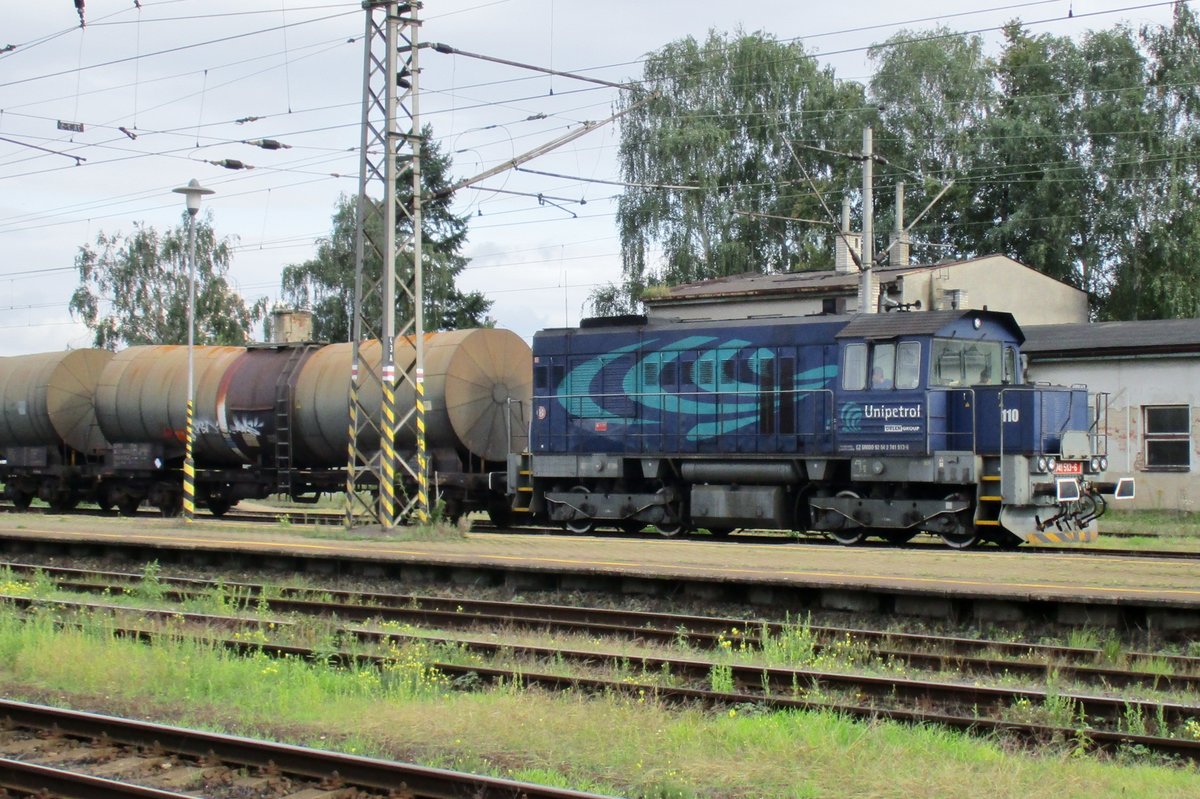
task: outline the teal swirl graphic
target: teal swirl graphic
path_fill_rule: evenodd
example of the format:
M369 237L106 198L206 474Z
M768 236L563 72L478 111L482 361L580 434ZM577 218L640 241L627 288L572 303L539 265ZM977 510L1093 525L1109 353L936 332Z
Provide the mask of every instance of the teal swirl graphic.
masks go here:
M858 403L850 402L841 404L838 414L841 429L846 432L853 433L861 432L862 428L863 412L862 408Z
M695 419L693 425L683 433L689 441L709 440L753 425L759 418L763 373L772 367L778 353L741 339L718 341L717 337L696 335L683 338L656 348L657 339L650 339L618 348L590 359L571 370L557 388L558 402L571 416L633 427L660 425L662 419L673 416ZM632 353L636 356L619 380L623 399L632 402L638 410L633 417L619 414L603 406L605 396L597 397L593 385L614 362ZM694 387L681 392L654 383L647 385L647 374L660 375L665 367L679 362L684 353L698 351L692 372ZM838 373L837 365L826 364L795 375L792 389L803 399L810 392L825 389ZM723 368L730 360L748 367L749 374L738 374L736 369ZM780 408L780 395L776 391L772 401L776 414ZM655 419L638 418L648 411ZM609 378L603 382L610 386L617 382Z

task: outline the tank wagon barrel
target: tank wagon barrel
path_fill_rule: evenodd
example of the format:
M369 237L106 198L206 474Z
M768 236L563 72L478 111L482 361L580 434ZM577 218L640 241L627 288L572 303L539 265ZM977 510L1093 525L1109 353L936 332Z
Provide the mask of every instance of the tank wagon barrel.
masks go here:
M524 448L532 386L531 352L527 344L512 331L496 329L475 329L427 334L425 342L425 393L427 444L431 448L468 454L483 462L503 463L512 448ZM349 443L349 381L352 353L350 344L334 344L319 349L305 364L298 375L295 392L294 419L298 457L312 467L346 463ZM376 376L380 374L381 346L373 339L360 344L361 369ZM395 347L397 371L409 370L416 359L413 339L398 336ZM380 385L377 380L360 380L360 404L370 409L381 406ZM403 379L396 384L396 405L402 411L416 406L412 385ZM415 448L415 436L410 425L399 429L396 445L399 450ZM379 447L378 434L373 432L357 443L367 451Z
M90 491L90 466L109 446L98 425L93 400L100 375L113 356L108 350L82 349L64 352L34 354L0 359L0 451L4 456L0 477L5 483L4 494L19 507L27 507L38 496L60 510L71 507Z
M97 425L92 399L99 376L113 354L108 350L80 349L71 351L0 358L0 451L16 447L65 446L77 452L90 453L103 449L106 442Z
M180 345L148 345L130 347L115 355L103 373L96 391L96 414L104 434L115 446L142 445L156 457L182 457L186 433L187 347ZM194 354L195 368L194 453L198 465L239 465L245 461L229 438L226 411L228 385L224 379L227 372L248 351L243 347L217 346L197 346Z

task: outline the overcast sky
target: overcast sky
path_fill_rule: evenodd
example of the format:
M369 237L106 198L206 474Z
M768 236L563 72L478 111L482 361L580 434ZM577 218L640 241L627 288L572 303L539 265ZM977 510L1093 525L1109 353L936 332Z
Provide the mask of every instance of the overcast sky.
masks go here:
M170 190L194 177L217 193L204 201L218 234L238 238L230 276L247 300L278 296L281 267L311 258L314 240L327 232L338 195L356 191L364 20L361 3L287 0L139 0L86 0L86 27L80 30L73 0L1 1L0 62L0 356L89 346L89 331L71 319L66 306L77 283L74 254L99 233L130 233L136 220L163 231L179 223L184 201ZM927 0L921 4L862 0L840 2L665 0L428 0L421 12L421 38L481 54L619 81L640 77L643 55L679 37L740 28L801 40L843 79L865 83L869 78L864 49L902 28L922 30L941 22L955 30L982 30L993 51L1000 37L993 28L1018 17L1034 31L1079 36L1090 29L1169 22L1171 4L1110 0L1059 0L1017 3L1000 0ZM619 278L619 243L614 222L616 187L598 181L619 179L616 162L619 128L608 125L526 166L570 178L511 172L487 180L485 186L562 198L541 204L536 198L469 190L461 192L456 207L470 218L469 265L459 285L489 295L497 322L527 338L542 327L577 323L592 287ZM426 50L421 53L421 116L453 157L455 178L470 177L612 111L617 90ZM241 142L266 137L291 147L268 152ZM205 162L236 158L256 168L233 172ZM82 134L57 130L59 120L84 124Z

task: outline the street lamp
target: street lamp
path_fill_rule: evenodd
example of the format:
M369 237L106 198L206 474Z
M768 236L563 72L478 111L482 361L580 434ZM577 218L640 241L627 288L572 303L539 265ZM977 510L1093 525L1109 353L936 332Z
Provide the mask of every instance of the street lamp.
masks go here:
M193 177L186 186L175 188L174 192L186 195L186 205L189 216L188 238L189 258L188 331L187 358L187 398L185 452L183 490L183 513L186 522L193 522L195 515L195 467L193 458L194 372L194 331L195 285L195 219L200 207L202 197L215 193L210 189L201 187L198 181Z

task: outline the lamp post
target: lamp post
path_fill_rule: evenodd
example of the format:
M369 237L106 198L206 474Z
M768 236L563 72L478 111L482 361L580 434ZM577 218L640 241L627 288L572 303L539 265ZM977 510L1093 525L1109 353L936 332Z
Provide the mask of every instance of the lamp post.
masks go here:
M186 186L176 188L172 191L186 195L186 205L189 216L188 238L189 288L188 300L187 395L183 499L183 513L185 521L193 522L195 514L195 469L193 457L194 422L194 347L195 277L195 219L200 207L202 197L215 193L210 189L201 187L198 181L193 177Z

